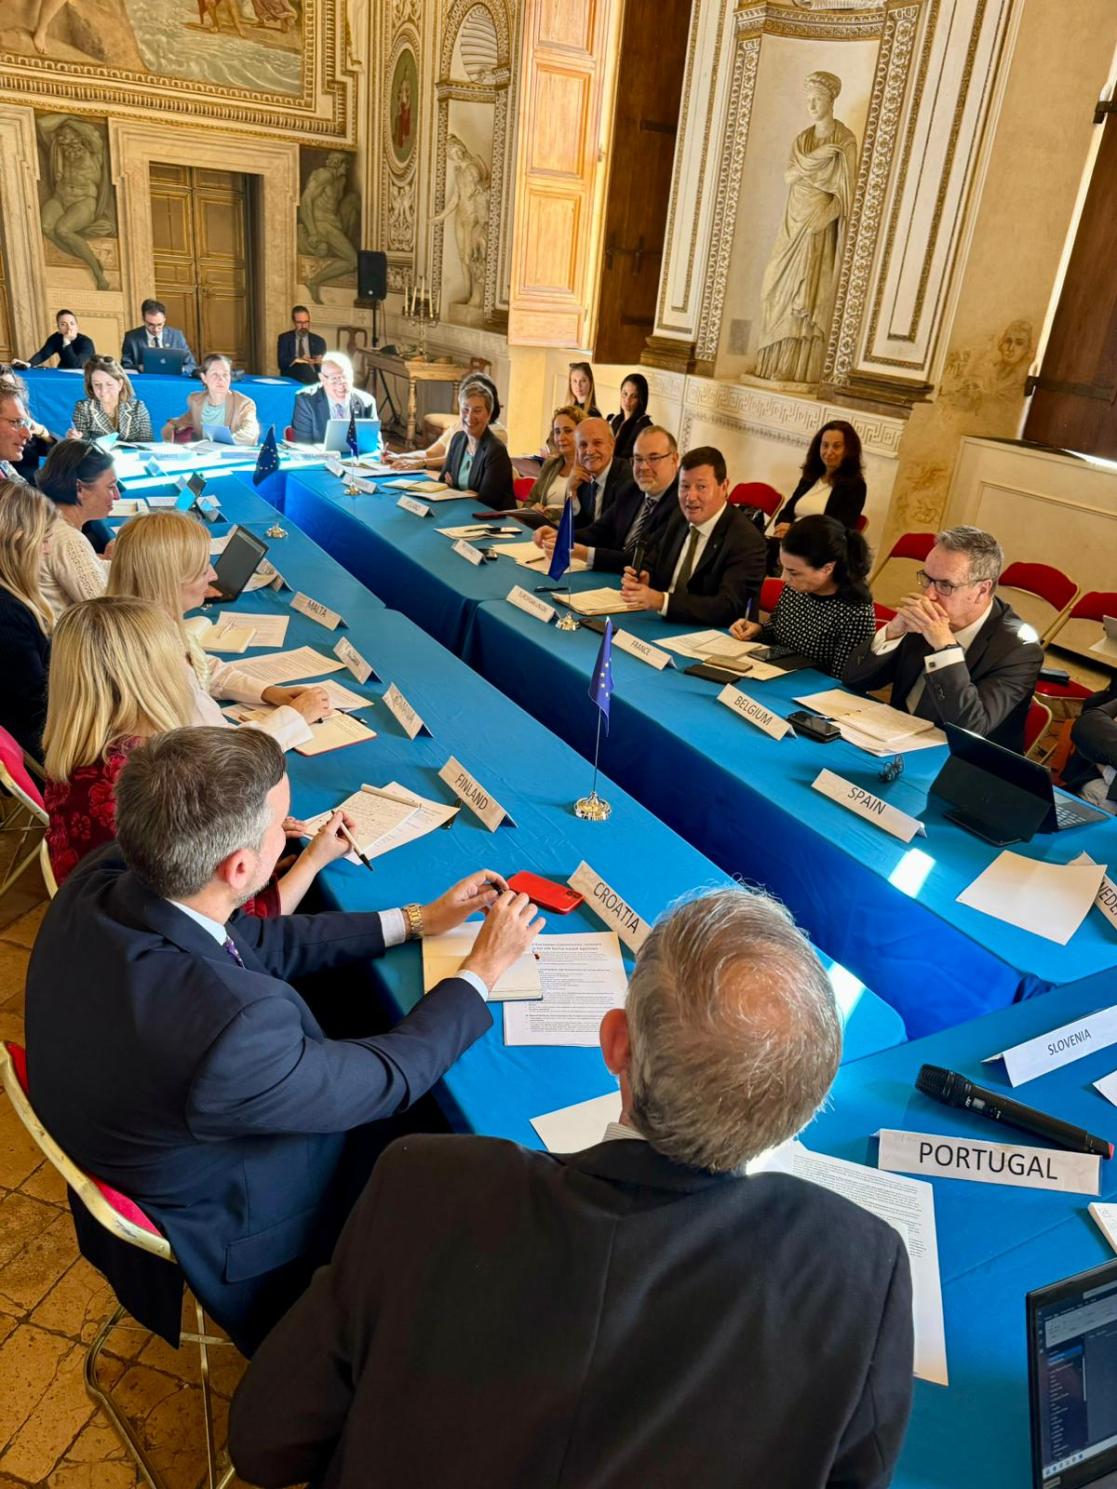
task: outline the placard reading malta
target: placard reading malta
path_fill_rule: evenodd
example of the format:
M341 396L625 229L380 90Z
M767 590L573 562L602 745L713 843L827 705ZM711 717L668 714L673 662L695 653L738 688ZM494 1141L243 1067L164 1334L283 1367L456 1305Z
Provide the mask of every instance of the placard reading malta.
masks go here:
M494 832L506 821L511 827L516 825L513 818L496 800L454 757L450 757L439 773L440 778L448 785L465 805L469 807L489 831Z
M303 614L328 629L333 630L344 623L341 615L301 592L297 592L291 603L291 608Z
M883 1170L928 1174L980 1182L1089 1194L1098 1194L1100 1157L1060 1150L890 1129L881 1129L878 1165Z
M584 860L566 882L584 897L587 905L599 918L616 931L628 947L635 953L639 952L650 931L650 927L626 901L595 871Z

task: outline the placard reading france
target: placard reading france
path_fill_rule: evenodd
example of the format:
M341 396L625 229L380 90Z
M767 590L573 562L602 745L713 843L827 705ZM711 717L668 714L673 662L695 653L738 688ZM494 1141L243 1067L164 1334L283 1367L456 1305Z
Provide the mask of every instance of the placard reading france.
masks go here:
M583 895L587 904L607 925L616 930L623 941L635 953L639 952L650 931L650 927L628 903L595 871L584 860L566 882Z
M450 757L439 773L440 778L449 786L464 804L470 808L488 830L494 832L506 821L511 827L516 825L512 817L501 805L454 757Z

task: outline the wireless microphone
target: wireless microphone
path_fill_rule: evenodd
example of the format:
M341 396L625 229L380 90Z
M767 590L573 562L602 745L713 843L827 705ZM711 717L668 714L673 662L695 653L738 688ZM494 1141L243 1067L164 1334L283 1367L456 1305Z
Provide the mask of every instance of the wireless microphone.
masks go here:
M965 1109L993 1121L1000 1122L1045 1139L1066 1149L1110 1159L1114 1156L1114 1144L1059 1119L977 1085L958 1073L925 1063L916 1077L916 1089L945 1105Z

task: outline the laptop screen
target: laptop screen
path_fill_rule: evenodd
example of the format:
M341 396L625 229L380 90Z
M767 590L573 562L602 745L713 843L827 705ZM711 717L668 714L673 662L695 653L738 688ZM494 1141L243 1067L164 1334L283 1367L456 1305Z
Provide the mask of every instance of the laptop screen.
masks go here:
M1117 1485L1117 1265L1115 1261L1028 1295L1029 1367L1031 1393L1034 1484L1045 1489L1079 1489L1083 1486Z

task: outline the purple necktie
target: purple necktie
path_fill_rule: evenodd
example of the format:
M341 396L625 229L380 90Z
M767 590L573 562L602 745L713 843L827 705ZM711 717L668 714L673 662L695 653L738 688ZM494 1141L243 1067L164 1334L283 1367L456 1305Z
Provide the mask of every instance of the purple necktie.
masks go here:
M226 952L236 963L239 967L244 968L244 964L235 943L231 937L227 935L223 943L223 948Z

